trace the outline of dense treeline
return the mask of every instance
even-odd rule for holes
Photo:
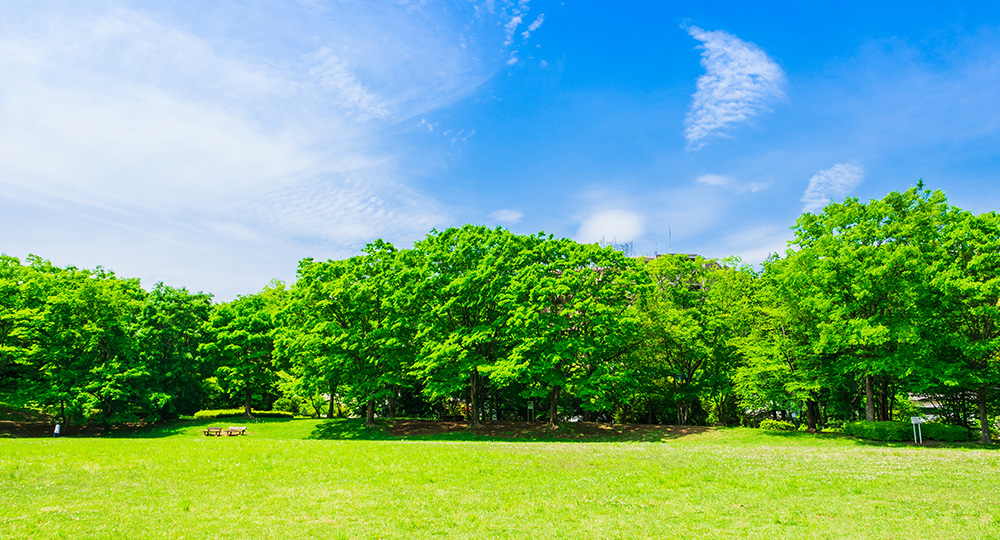
[[[943,194],[918,188],[864,203],[852,198],[799,218],[789,250],[766,261],[760,272],[731,260],[713,261],[685,255],[635,259],[611,248],[475,226],[435,231],[405,251],[376,240],[354,258],[336,261],[301,260],[294,285],[273,283],[259,293],[214,305],[210,296],[158,284],[150,292],[103,269],[58,268],[39,258],[0,257],[0,391],[11,400],[48,409],[65,422],[121,422],[166,419],[208,408],[279,409],[318,415],[362,414],[370,424],[375,416],[464,416],[473,424],[492,419],[568,419],[687,424],[748,424],[767,418],[800,421],[811,429],[854,419],[885,420],[914,415],[914,396],[940,404],[935,412],[953,423],[978,428],[986,440],[997,409],[1000,355],[1000,221],[995,213],[974,215],[949,205]]]

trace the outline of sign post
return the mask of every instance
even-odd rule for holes
[[[924,423],[924,419],[921,417],[911,417],[911,421],[913,428],[914,438],[914,442],[922,445],[922,428],[921,424]],[[919,443],[918,440],[918,433],[919,435]]]
[[[528,409],[528,421],[534,421],[534,405],[533,401],[528,401],[527,407]]]

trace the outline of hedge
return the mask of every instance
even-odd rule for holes
[[[760,429],[771,431],[796,431],[797,427],[793,423],[779,420],[765,419],[760,422]]]
[[[224,410],[208,410],[198,411],[194,416],[195,420],[237,417],[243,417],[245,412],[244,409],[226,409]],[[262,411],[252,410],[252,415],[261,418],[283,418],[290,419],[294,418],[294,414],[290,412],[280,411]]]
[[[913,440],[913,427],[912,423],[898,422],[861,421],[844,424],[843,433],[864,439],[882,441],[908,441]],[[951,442],[965,442],[969,440],[969,431],[965,428],[958,426],[936,423],[924,423],[921,429],[924,439]]]

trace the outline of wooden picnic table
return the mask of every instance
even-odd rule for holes
[[[227,436],[240,435],[245,435],[247,427],[240,427],[230,426],[226,432]]]
[[[203,431],[204,435],[209,436],[221,436],[223,429],[222,427],[208,427]]]

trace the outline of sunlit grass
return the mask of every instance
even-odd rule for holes
[[[861,445],[848,438],[798,434],[779,436],[748,429],[714,430],[659,442],[593,443],[457,441],[349,440],[388,437],[382,430],[367,431],[354,421],[297,420],[248,424],[250,434],[242,437],[203,437],[203,425],[244,425],[227,421],[188,423],[141,433],[147,438],[105,439],[0,439],[0,538],[742,538],[1000,538],[1000,489],[995,481],[1000,455],[992,449]]]

